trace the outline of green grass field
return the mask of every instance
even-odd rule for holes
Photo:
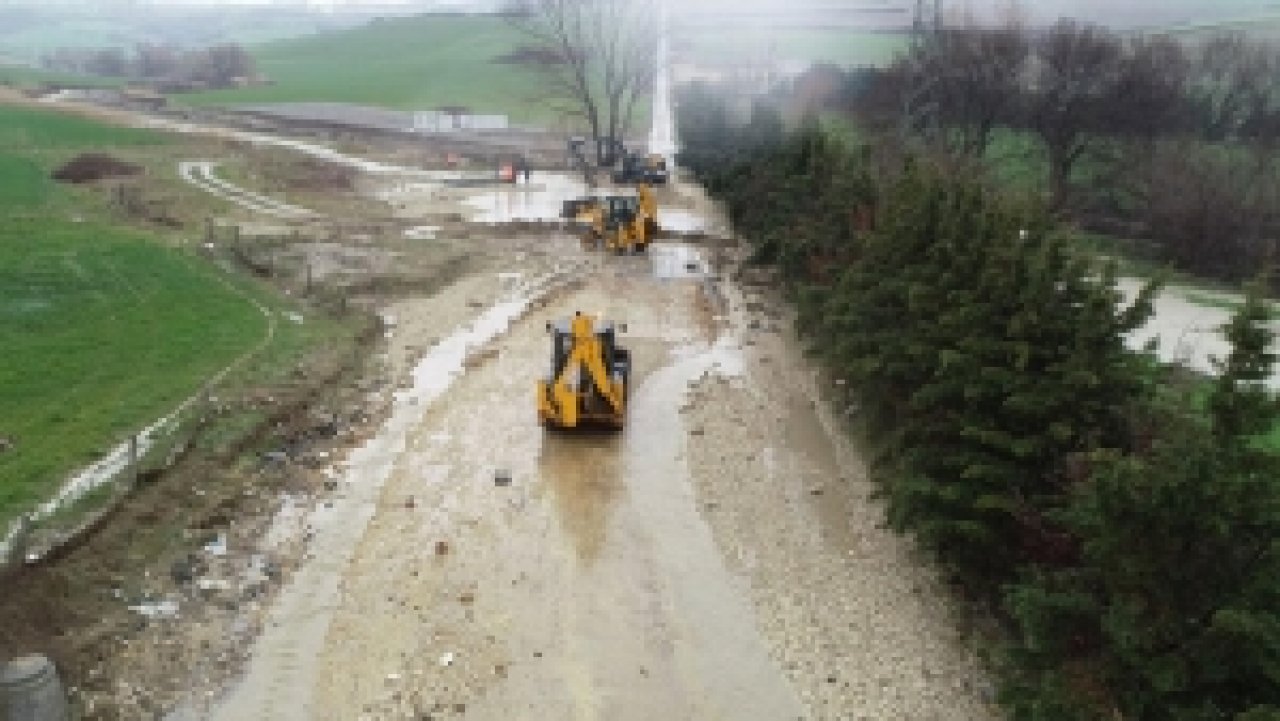
[[[0,455],[0,509],[31,503],[67,472],[90,461],[124,435],[176,405],[207,377],[263,336],[266,320],[247,300],[229,290],[210,268],[200,266],[179,251],[167,250],[135,234],[92,223],[80,224],[41,219],[6,222],[0,230],[0,373],[0,434],[15,442],[13,449]]]
[[[46,83],[58,83],[82,86],[107,87],[119,86],[123,82],[118,79],[87,76],[45,71],[40,69],[19,65],[6,65],[0,64],[0,85],[4,85],[20,87],[31,87]]]
[[[86,150],[125,146],[158,145],[165,142],[165,137],[145,130],[108,126],[70,115],[36,109],[5,106],[0,106],[0,151],[24,154],[41,154],[45,151]]]
[[[349,102],[405,109],[427,109],[442,105],[461,105],[480,111],[504,113],[521,122],[553,122],[557,115],[545,104],[546,83],[534,70],[494,61],[524,44],[520,32],[500,17],[419,16],[376,22],[358,28],[268,44],[252,49],[261,70],[276,83],[272,86],[220,91],[178,97],[177,101],[195,104],[228,104],[315,101]]]
[[[0,453],[0,524],[44,497],[72,470],[92,460],[127,433],[168,412],[213,373],[262,339],[266,320],[253,304],[226,283],[219,271],[188,254],[167,247],[139,231],[119,227],[101,209],[101,198],[92,191],[64,187],[49,179],[49,170],[68,156],[81,151],[163,144],[163,137],[142,131],[108,127],[77,118],[36,110],[0,107],[0,410],[0,435],[13,442],[12,448]]]
[[[767,61],[790,63],[829,63],[848,67],[885,65],[906,46],[909,38],[904,34],[872,32],[846,28],[736,28],[731,31],[690,29],[678,32],[677,46],[682,54],[700,64],[727,65]]]
[[[75,204],[78,195],[62,191],[50,177],[50,171],[70,156],[81,151],[163,144],[165,137],[140,130],[101,125],[78,117],[27,108],[0,106],[0,214],[19,212],[26,214],[48,212],[47,204]]]

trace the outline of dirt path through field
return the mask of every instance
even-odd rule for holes
[[[184,180],[209,193],[240,207],[256,212],[283,219],[295,219],[314,218],[317,214],[313,211],[244,189],[220,178],[216,174],[217,163],[212,161],[186,161],[179,163],[178,174]]]

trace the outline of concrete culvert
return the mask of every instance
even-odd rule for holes
[[[66,695],[54,665],[47,657],[40,655],[30,655],[14,659],[0,671],[0,711],[4,712],[0,717],[12,721],[69,721],[70,717]]]

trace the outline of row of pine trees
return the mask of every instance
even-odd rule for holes
[[[1267,306],[1254,291],[1224,331],[1234,350],[1212,380],[1159,363],[1151,352],[1130,350],[1124,336],[1150,318],[1155,283],[1127,302],[1117,288],[1115,269],[1085,255],[1037,203],[1002,197],[973,177],[906,158],[887,168],[868,150],[836,142],[813,121],[787,132],[776,114],[759,107],[744,125],[710,96],[692,96],[681,102],[682,162],[725,206],[738,232],[753,243],[756,261],[776,265],[785,279],[812,349],[854,392],[892,526],[915,537],[1001,621],[1006,632],[999,660],[1002,704],[1019,721],[1199,721],[1280,719],[1280,455],[1264,438],[1277,426],[1278,402],[1263,384],[1273,368]]]

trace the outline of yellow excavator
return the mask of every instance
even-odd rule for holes
[[[657,215],[658,209],[656,195],[650,186],[641,183],[635,195],[608,196],[601,198],[582,198],[566,201],[563,210],[563,215],[586,227],[581,239],[586,248],[601,247],[619,253],[644,252],[658,233]]]
[[[615,327],[612,323],[600,322],[577,311],[573,317],[547,326],[553,341],[551,372],[548,378],[537,381],[537,404],[540,423],[546,428],[568,429],[591,425],[619,429],[624,426],[630,373],[630,353],[616,343],[618,330],[625,332],[625,326]]]

